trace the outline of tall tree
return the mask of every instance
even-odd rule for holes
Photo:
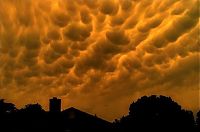
[[[5,99],[0,99],[0,113],[9,113],[13,112],[17,110],[14,104],[10,103],[7,103],[3,100]]]
[[[139,99],[131,104],[129,110],[129,115],[125,117],[123,117],[120,121],[121,129],[124,129],[124,131],[132,131],[137,130],[141,131],[145,130],[160,131],[166,130],[170,131],[179,130],[191,130],[192,132],[194,125],[194,120],[193,113],[190,111],[183,110],[180,105],[179,105],[175,102],[169,97],[153,95],[149,97],[145,96]]]

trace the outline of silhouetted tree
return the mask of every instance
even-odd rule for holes
[[[197,114],[196,122],[198,130],[200,130],[200,110]]]
[[[18,131],[22,131],[23,132],[27,131],[32,132],[37,132],[44,131],[43,128],[44,127],[46,122],[45,111],[43,110],[41,105],[37,103],[38,104],[28,104],[23,107],[23,108],[18,111],[17,116],[17,121],[18,121],[16,126],[18,129]]]
[[[4,99],[0,99],[0,113],[9,113],[13,112],[17,110],[14,104],[10,103],[8,103],[4,102]]]
[[[41,105],[37,103],[38,104],[29,104],[25,105],[25,107],[19,110],[22,112],[29,113],[40,113],[45,111],[43,110]]]
[[[146,130],[159,131],[168,130],[166,131],[183,130],[188,130],[192,131],[194,126],[194,121],[193,112],[189,111],[182,110],[180,105],[179,105],[175,102],[169,97],[161,96],[156,96],[154,95],[149,97],[145,96],[135,102],[133,102],[130,106],[129,111],[129,115],[125,117],[123,117],[120,121],[120,129],[123,131],[134,131],[138,130],[141,131]]]
[[[17,110],[14,104],[10,103],[7,103],[3,100],[5,99],[0,99],[0,131],[2,132],[6,131],[5,130],[9,132],[8,128],[12,128],[9,126],[11,126],[15,117],[14,118],[14,114],[15,114]]]

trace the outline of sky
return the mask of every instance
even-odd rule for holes
[[[30,103],[40,103],[44,109],[48,110],[48,102],[51,97],[58,97],[62,99],[62,110],[72,106],[110,121],[123,116],[128,113],[129,106],[132,102],[145,95],[153,95],[151,94],[170,96],[185,109],[196,111],[200,109],[199,97],[200,91],[200,64],[199,59],[200,55],[199,30],[199,0],[0,0],[0,98],[6,99],[6,101],[15,103],[18,108]]]

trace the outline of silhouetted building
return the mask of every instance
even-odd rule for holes
[[[113,124],[109,122],[97,117],[96,115],[92,115],[85,112],[79,110],[75,108],[72,107],[67,109],[63,111],[62,110],[62,114],[63,122],[62,120],[64,131],[76,132],[85,131],[98,132],[111,131],[112,125]]]
[[[53,97],[53,98],[49,100],[49,111],[52,112],[61,112],[61,99],[59,99],[55,97]]]

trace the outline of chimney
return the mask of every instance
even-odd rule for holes
[[[49,111],[52,112],[56,113],[61,112],[61,99],[59,99],[55,97],[53,97],[53,98],[49,100]]]

